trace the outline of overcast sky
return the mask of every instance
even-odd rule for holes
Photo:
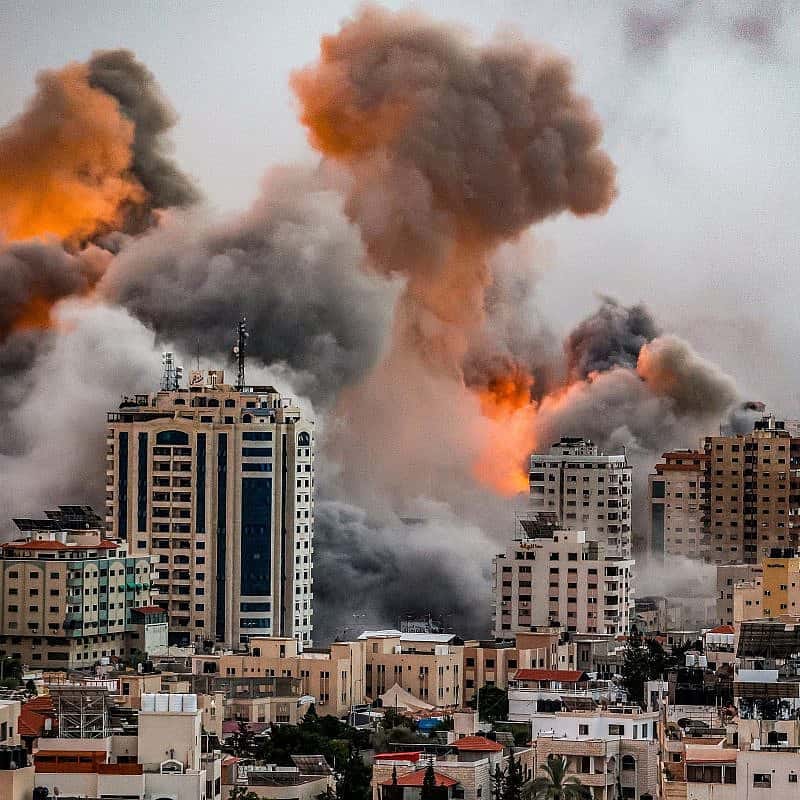
[[[665,329],[680,333],[737,378],[746,395],[772,403],[778,410],[800,415],[800,402],[795,395],[800,329],[796,272],[800,259],[797,231],[800,204],[800,28],[796,4],[727,2],[619,3],[504,1],[415,3],[436,17],[458,21],[486,39],[498,28],[512,27],[571,56],[582,90],[590,96],[606,124],[606,146],[619,167],[620,197],[606,217],[590,220],[562,219],[535,230],[539,253],[531,268],[543,271],[539,305],[557,328],[565,328],[594,307],[594,293],[609,293],[626,302],[643,301],[652,307]],[[288,81],[290,71],[316,57],[321,34],[333,31],[354,6],[346,2],[152,2],[122,3],[79,0],[63,3],[18,0],[0,4],[1,125],[19,112],[32,91],[37,70],[87,58],[94,49],[129,47],[151,68],[182,117],[175,135],[177,161],[199,181],[211,205],[225,212],[243,208],[254,198],[261,175],[270,164],[314,158],[296,118]]]

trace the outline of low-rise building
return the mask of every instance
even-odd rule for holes
[[[89,507],[61,506],[58,511],[47,512],[44,520],[22,519],[14,520],[23,538],[0,545],[0,657],[9,656],[33,667],[70,668],[92,665],[102,658],[124,657],[144,646],[146,620],[134,619],[134,608],[150,606],[151,556],[129,556],[125,542],[108,539],[99,527],[99,519]]]
[[[348,713],[353,706],[364,703],[365,689],[364,649],[361,642],[336,642],[327,649],[303,649],[302,644],[294,638],[252,636],[247,653],[219,652],[191,657],[192,673],[196,675],[216,675],[224,677],[287,677],[300,679],[301,693],[312,698],[319,715],[329,714],[340,717]]]
[[[498,765],[505,772],[512,749],[484,737],[472,735],[457,739],[443,752],[425,754],[421,751],[379,754],[375,757],[372,780],[373,800],[417,800],[428,764],[433,767],[437,786],[444,790],[442,796],[448,798],[462,798],[466,800],[485,800],[492,796],[492,777]],[[533,751],[530,747],[514,748],[514,758],[521,763],[524,780],[532,780],[534,771]]]
[[[615,800],[619,798],[639,798],[648,793],[657,797],[659,782],[659,713],[643,711],[636,706],[619,705],[603,708],[596,706],[582,710],[570,710],[551,712],[535,712],[529,715],[537,772],[552,754],[566,759],[568,774],[574,775],[590,790],[593,800]]]
[[[763,570],[760,564],[725,564],[716,566],[716,625],[730,625],[735,623],[735,602],[734,589],[737,585],[747,582],[759,581]]]
[[[142,709],[127,716],[122,727],[111,719],[116,711],[113,702],[99,694],[94,696],[86,689],[68,693],[58,701],[59,735],[42,739],[34,756],[35,786],[48,788],[50,795],[85,797],[163,797],[175,800],[221,800],[221,754],[203,752],[201,716],[195,695],[161,694],[144,696]]]
[[[409,692],[416,698],[436,707],[447,707],[460,706],[462,702],[464,649],[462,640],[450,634],[430,634],[404,633],[394,630],[366,631],[359,636],[359,642],[364,648],[365,678],[364,691],[367,697],[374,700],[396,685]]]

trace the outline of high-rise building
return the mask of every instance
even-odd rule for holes
[[[88,507],[64,506],[47,513],[46,519],[15,519],[21,537],[0,546],[0,659],[11,657],[31,666],[67,669],[91,666],[104,657],[123,657],[146,649],[147,622],[139,632],[139,620],[151,611],[151,559],[147,554],[129,555],[126,542],[108,538],[102,528],[102,519]],[[154,621],[162,624],[164,617],[159,612]]]
[[[709,457],[704,451],[678,450],[662,454],[663,462],[655,465],[655,473],[648,477],[649,493],[648,536],[647,553],[662,560],[665,556],[680,555],[697,559],[703,550],[703,511],[701,507],[702,485],[705,479],[705,470]]]
[[[560,625],[570,632],[622,635],[628,633],[634,609],[632,581],[633,560],[608,556],[604,543],[589,540],[585,531],[561,530],[543,515],[535,519],[518,520],[519,529],[515,538],[493,561],[494,589],[494,634],[496,638],[504,638],[547,625]]]
[[[705,437],[704,450],[707,457],[703,490],[705,555],[712,563],[758,563],[774,549],[799,546],[798,529],[800,525],[800,473],[794,474],[800,467],[800,439],[793,437],[785,424],[769,415],[756,422],[753,432],[745,435]]]
[[[188,388],[178,388],[173,377],[158,393],[133,396],[107,415],[107,528],[109,535],[128,540],[132,553],[152,553],[155,558],[154,600],[169,612],[171,644],[211,639],[236,647],[253,635],[290,636],[310,645],[312,633],[312,572],[314,505],[313,424],[289,398],[284,398],[271,386],[234,387],[225,384],[222,371],[191,372]]]
[[[579,437],[563,437],[545,454],[532,454],[530,462],[530,492],[532,510],[556,513],[562,526],[568,529],[586,531],[588,539],[595,539],[604,543],[609,555],[627,558],[631,557],[631,491],[632,471],[624,454],[608,455],[601,453],[593,442]]]

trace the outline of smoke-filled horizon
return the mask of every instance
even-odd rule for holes
[[[62,502],[102,502],[104,413],[123,395],[154,388],[161,349],[175,349],[187,359],[199,345],[203,358],[223,366],[238,317],[245,314],[252,329],[251,364],[316,412],[321,450],[317,490],[316,638],[324,641],[348,627],[353,613],[366,611],[371,625],[394,625],[400,613],[440,613],[465,635],[486,634],[490,561],[511,533],[514,511],[524,506],[528,454],[563,435],[586,435],[608,450],[624,447],[637,471],[635,533],[642,533],[645,475],[663,450],[695,445],[745,399],[726,369],[703,357],[643,303],[628,305],[606,296],[600,271],[587,264],[587,278],[599,294],[596,308],[563,337],[541,309],[541,281],[558,279],[545,265],[537,226],[561,214],[583,218],[605,214],[624,190],[592,102],[578,89],[571,62],[550,48],[504,32],[486,44],[465,30],[419,14],[364,6],[323,40],[320,57],[293,74],[299,114],[322,161],[267,170],[258,199],[242,214],[215,215],[171,153],[170,132],[178,118],[149,69],[127,50],[107,50],[40,76],[38,92],[17,118],[0,130],[0,191],[0,414],[1,514],[5,519]]]

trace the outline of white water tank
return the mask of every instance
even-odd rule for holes
[[[183,698],[183,711],[193,713],[197,711],[198,707],[197,698],[197,694],[186,694]]]
[[[141,700],[141,712],[155,712],[155,694],[151,693],[143,693]]]
[[[178,693],[172,693],[168,695],[169,700],[168,705],[169,712],[181,712],[183,705],[183,695]]]
[[[170,695],[166,693],[159,693],[155,695],[155,711],[161,713],[167,712],[169,709],[169,701]]]

